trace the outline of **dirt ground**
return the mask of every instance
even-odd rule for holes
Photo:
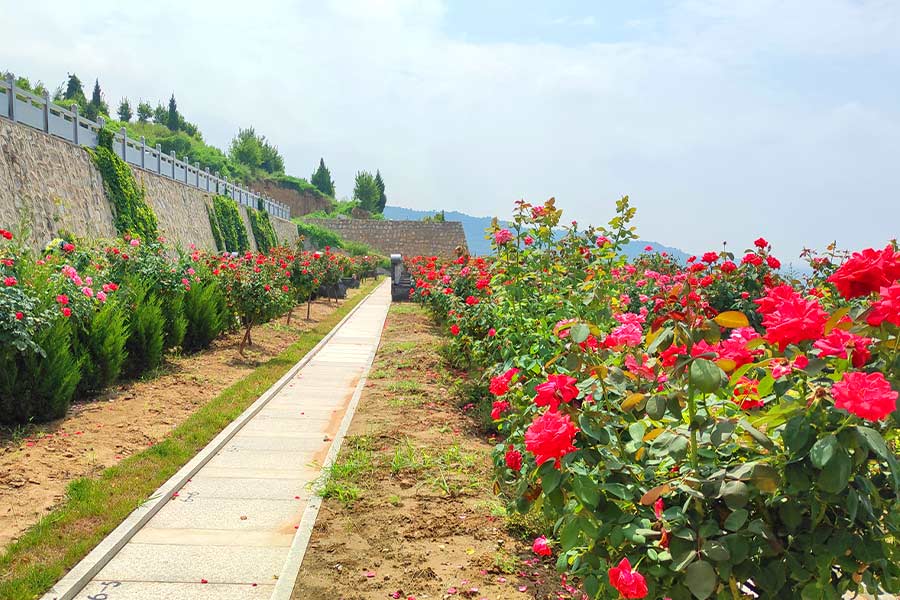
[[[347,600],[396,598],[417,600],[454,597],[492,600],[534,598],[554,600],[577,597],[573,588],[566,590],[554,568],[554,558],[537,559],[522,533],[513,536],[509,519],[492,491],[490,441],[478,430],[449,388],[465,374],[450,372],[439,356],[440,336],[426,312],[412,304],[393,305],[376,360],[348,434],[323,493],[324,499],[293,593],[293,599],[330,598]]]
[[[246,350],[246,357],[239,356],[238,347],[242,333],[233,333],[220,338],[208,349],[192,355],[178,356],[170,355],[156,376],[118,385],[92,401],[74,404],[65,418],[38,426],[5,434],[0,439],[0,547],[7,545],[63,500],[69,482],[77,478],[96,474],[130,455],[158,442],[199,408],[219,394],[222,390],[251,373],[256,367],[283,351],[295,341],[298,333],[310,329],[340,305],[327,299],[312,302],[310,320],[306,321],[306,305],[296,308],[289,327],[282,318],[254,329],[252,336],[254,345]],[[359,289],[350,289],[347,297],[359,293]]]

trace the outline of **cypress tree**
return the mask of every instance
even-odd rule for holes
[[[379,196],[375,212],[379,213],[383,213],[386,203],[385,185],[382,177],[379,170],[376,170],[375,183],[379,191]]]
[[[324,159],[320,157],[320,162],[318,167],[311,177],[310,182],[322,193],[330,197],[334,197],[335,194],[334,183],[331,176],[330,170],[325,166]]]
[[[168,105],[167,121],[166,124],[171,131],[177,131],[179,128],[179,117],[177,109],[177,104],[173,93],[170,98]]]

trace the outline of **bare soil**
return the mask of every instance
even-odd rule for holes
[[[341,304],[325,299],[312,302],[310,320],[306,320],[306,305],[297,306],[289,326],[284,317],[253,329],[253,345],[247,348],[243,357],[237,352],[243,331],[224,335],[215,341],[210,348],[192,355],[169,355],[158,372],[142,379],[117,385],[96,399],[74,404],[67,415],[61,419],[0,436],[0,547],[9,544],[63,500],[69,483],[76,478],[95,475],[126,457],[156,443],[224,389],[248,375],[258,366],[279,354],[293,343],[300,332],[311,329]],[[360,291],[351,288],[348,297]]]
[[[513,533],[513,522],[492,493],[491,439],[478,430],[450,387],[466,374],[451,371],[439,357],[440,335],[425,311],[415,305],[394,305],[389,313],[382,342],[351,427],[324,493],[324,499],[293,593],[293,599],[330,598],[346,600],[464,598],[476,599],[573,598],[574,589],[566,590],[554,568],[555,558],[541,559],[532,554],[529,543],[535,531]]]

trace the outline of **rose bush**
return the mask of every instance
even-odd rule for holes
[[[561,225],[561,212],[552,200],[538,207],[519,201],[509,228],[490,231],[496,249],[494,259],[462,257],[449,263],[422,256],[408,261],[414,282],[412,297],[425,303],[451,328],[450,351],[460,364],[484,370],[485,404],[502,436],[495,453],[498,483],[512,510],[541,512],[553,526],[548,532],[559,569],[579,577],[588,597],[663,598],[840,598],[849,592],[900,592],[900,526],[897,407],[900,384],[900,254],[894,245],[857,252],[842,261],[834,250],[824,257],[806,252],[814,273],[803,281],[784,276],[768,242],[761,237],[745,253],[709,252],[681,264],[651,248],[630,263],[620,253],[624,244],[634,239],[633,208],[625,196],[608,227],[579,229],[576,223]]]
[[[371,260],[273,247],[267,254],[211,254],[191,248],[188,252],[167,245],[163,239],[145,240],[130,236],[101,245],[73,239],[56,239],[37,256],[7,230],[0,231],[0,423],[7,424],[62,417],[74,394],[93,395],[123,375],[137,376],[159,365],[165,349],[179,347],[192,351],[208,346],[221,331],[239,326],[245,328],[240,350],[251,342],[251,327],[287,311],[294,303],[306,301],[318,286],[317,278],[326,276],[333,281],[359,268],[358,261],[368,266]],[[309,285],[294,279],[297,264],[310,263]]]

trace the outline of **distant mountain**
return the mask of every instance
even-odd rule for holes
[[[493,217],[476,217],[456,211],[445,211],[445,217],[447,221],[458,221],[462,223],[470,252],[477,255],[491,254],[491,244],[485,237],[485,230],[489,228]],[[682,262],[689,258],[687,254],[679,249],[671,247],[652,241],[637,240],[626,245],[624,252],[629,258],[633,258],[644,252],[644,248],[649,245],[656,251],[665,252]],[[438,211],[417,210],[393,206],[386,206],[384,210],[385,219],[396,220],[408,220],[421,221],[424,217],[436,215]]]

